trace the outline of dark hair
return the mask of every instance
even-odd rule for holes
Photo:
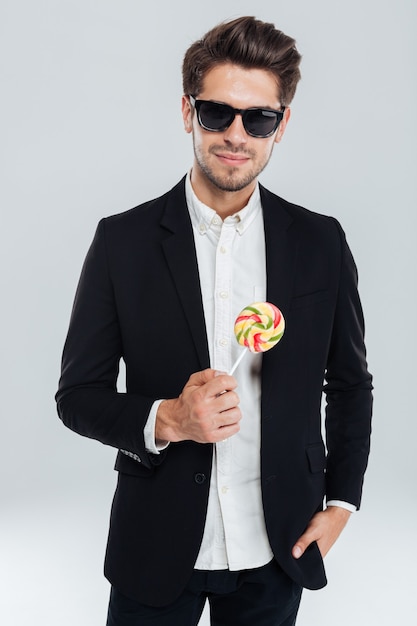
[[[294,96],[297,84],[301,76],[299,68],[301,56],[297,50],[295,40],[276,29],[272,23],[266,23],[249,16],[244,16],[228,22],[223,22],[206,33],[202,38],[191,45],[185,53],[182,70],[184,94],[197,96],[202,90],[204,78],[207,73],[216,66],[223,63],[232,63],[248,69],[252,68],[261,69],[271,72],[277,81],[281,105],[288,105]]]

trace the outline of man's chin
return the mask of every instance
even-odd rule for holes
[[[240,191],[252,184],[256,177],[252,175],[250,175],[243,177],[235,170],[226,176],[216,176],[205,174],[211,183],[213,185],[222,191],[231,193]]]

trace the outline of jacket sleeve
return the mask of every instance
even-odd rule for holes
[[[335,221],[339,233],[341,245],[341,258],[340,279],[334,320],[327,365],[325,390],[327,400],[326,413],[326,441],[328,453],[326,476],[326,492],[327,500],[341,500],[353,504],[359,509],[361,498],[363,478],[367,466],[370,444],[372,405],[372,378],[367,367],[364,339],[364,320],[357,287],[357,270],[351,253],[340,225]]]
[[[160,462],[160,456],[154,458],[145,451],[143,431],[154,399],[130,393],[118,393],[116,387],[120,360],[123,356],[123,347],[106,250],[105,231],[105,219],[99,223],[94,239],[86,257],[77,289],[62,359],[62,370],[56,397],[58,413],[64,424],[79,434],[98,440],[104,444],[129,451],[140,459],[148,467],[154,462]]]

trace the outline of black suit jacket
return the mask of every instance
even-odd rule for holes
[[[177,397],[191,374],[210,365],[194,240],[182,182],[162,197],[100,222],[81,274],[64,351],[57,402],[59,415],[68,427],[81,434],[139,455],[140,463],[119,452],[116,462],[118,483],[113,503],[105,567],[106,577],[125,595],[156,606],[171,602],[181,592],[191,574],[199,550],[205,522],[212,460],[212,445],[184,442],[171,444],[160,456],[149,454],[144,448],[143,429],[154,399]],[[288,203],[261,187],[266,242],[267,298],[283,311],[287,327],[280,345],[262,356],[261,459],[262,494],[268,538],[277,561],[293,580],[312,590],[326,585],[322,560],[316,543],[297,561],[291,555],[291,548],[317,510],[322,508],[323,497],[344,500],[359,506],[369,448],[372,380],[367,370],[363,337],[363,318],[358,294],[356,269],[340,225],[334,220]],[[127,394],[115,392],[120,358],[126,362]],[[326,420],[327,455],[321,433],[321,401],[324,379],[327,398]]]

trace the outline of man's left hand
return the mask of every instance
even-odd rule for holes
[[[310,544],[316,540],[323,559],[338,538],[346,524],[351,514],[349,510],[336,506],[329,506],[327,509],[314,515],[303,535],[297,541],[292,550],[293,557],[297,559],[300,558]]]

